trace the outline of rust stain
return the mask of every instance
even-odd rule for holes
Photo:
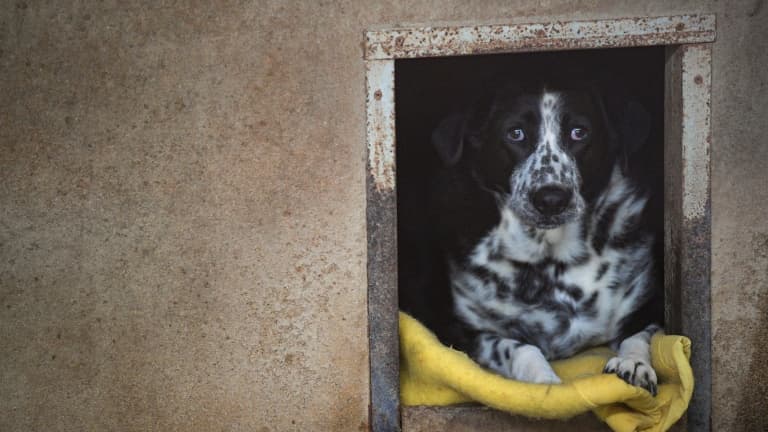
[[[525,24],[447,27],[430,27],[411,29],[396,29],[367,32],[367,36],[366,59],[413,58],[435,56],[446,56],[488,53],[615,47],[660,45],[711,42],[715,39],[715,15],[684,15],[667,17],[637,18],[590,21],[579,21]]]
[[[366,63],[367,73],[366,77],[367,87],[367,128],[368,168],[375,187],[378,191],[395,190],[395,147],[394,136],[395,132],[394,97],[394,61],[388,60],[386,61],[370,61]]]
[[[682,158],[684,174],[682,191],[683,195],[682,209],[685,217],[695,217],[703,215],[707,209],[705,204],[708,200],[710,180],[709,176],[710,166],[709,153],[710,141],[706,139],[710,136],[710,94],[709,87],[711,83],[711,48],[706,45],[688,45],[682,49],[682,97],[683,101],[682,122]]]

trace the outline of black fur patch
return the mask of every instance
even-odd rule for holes
[[[599,215],[594,234],[593,232],[592,246],[597,253],[601,254],[609,238],[609,230],[614,220],[617,211],[622,202],[618,201],[610,205]]]
[[[606,261],[605,261],[600,264],[600,265],[596,273],[595,280],[595,282],[599,282],[606,273],[610,267],[610,263]]]
[[[579,286],[575,285],[559,283],[557,288],[571,296],[575,301],[580,301],[584,294],[582,290]]]

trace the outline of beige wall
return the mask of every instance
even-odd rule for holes
[[[6,2],[0,9],[0,414],[0,430],[221,430],[365,430],[367,422],[367,362],[365,269],[363,29],[373,25],[444,22],[488,23],[709,12],[717,12],[719,36],[714,50],[713,95],[713,304],[715,430],[757,430],[765,424],[768,346],[762,339],[768,334],[768,188],[767,99],[768,12],[762,0],[719,2],[619,1],[431,1],[414,2],[191,2],[186,6],[128,2]]]

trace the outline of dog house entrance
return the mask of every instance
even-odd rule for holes
[[[419,278],[412,265],[431,253],[418,245],[429,243],[418,237],[430,223],[428,216],[418,211],[437,160],[430,146],[430,133],[443,117],[470,103],[481,87],[502,73],[514,79],[520,77],[515,70],[544,75],[548,69],[592,81],[607,92],[606,112],[619,113],[628,99],[647,109],[652,126],[646,146],[633,153],[631,170],[641,171],[655,198],[650,205],[657,208],[654,228],[664,239],[664,255],[665,323],[668,332],[685,334],[693,340],[692,362],[697,385],[688,413],[689,430],[709,430],[710,392],[710,324],[709,291],[710,247],[709,158],[710,44],[714,39],[714,16],[708,15],[561,23],[403,29],[370,31],[366,36],[368,182],[367,189],[369,324],[371,371],[371,431],[394,431],[403,430],[419,430],[460,418],[466,430],[473,430],[472,425],[503,424],[528,430],[559,430],[563,425],[517,419],[478,407],[439,408],[399,407],[397,310],[398,306],[398,269],[401,286]],[[568,425],[571,430],[593,430],[597,421],[585,416]],[[404,297],[401,301],[413,305],[415,300]]]

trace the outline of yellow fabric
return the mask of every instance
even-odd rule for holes
[[[652,363],[659,379],[658,394],[655,398],[643,389],[627,384],[615,375],[602,373],[603,366],[614,353],[606,348],[594,348],[569,359],[553,362],[552,367],[564,383],[557,385],[533,384],[508,379],[480,367],[464,353],[442,345],[432,333],[415,319],[401,312],[399,317],[401,354],[400,372],[401,400],[404,405],[447,405],[475,401],[500,410],[536,418],[565,419],[591,410],[616,432],[645,431],[666,431],[681,417],[687,408],[693,391],[693,376],[689,361],[690,355],[690,340],[684,337],[656,334],[651,341]]]

